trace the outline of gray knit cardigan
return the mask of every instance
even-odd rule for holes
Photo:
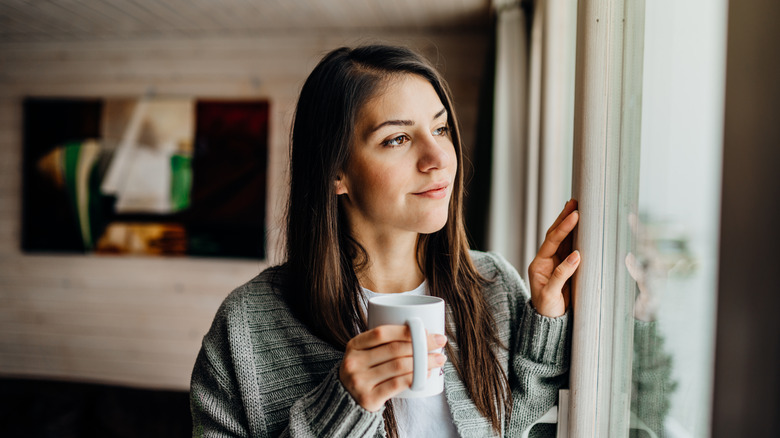
[[[231,293],[218,310],[210,330],[205,337],[193,371],[191,385],[191,407],[193,418],[193,435],[199,437],[365,437],[384,436],[383,411],[369,412],[356,403],[340,382],[338,372],[343,353],[311,333],[291,312],[270,268]],[[505,424],[504,436],[515,437],[557,403],[557,391],[567,380],[569,357],[568,314],[558,318],[543,317],[535,312],[530,303],[528,290],[515,269],[499,254],[470,252],[479,274],[494,281],[484,288],[484,295],[494,317],[499,338],[509,349],[500,349],[498,359],[509,375],[513,398],[513,409]],[[445,393],[455,426],[462,437],[491,437],[496,435],[488,420],[478,412],[453,366],[448,361],[445,365]],[[454,340],[449,343],[457,350]]]

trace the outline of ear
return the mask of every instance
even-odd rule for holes
[[[349,193],[348,192],[345,182],[345,181],[341,174],[339,174],[334,182],[335,186],[335,191],[337,195],[341,195]]]

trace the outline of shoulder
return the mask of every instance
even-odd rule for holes
[[[273,317],[280,313],[286,316],[290,313],[285,301],[283,293],[284,286],[284,267],[276,266],[265,270],[228,294],[219,307],[215,315],[211,331],[225,331],[235,333],[237,329],[242,332],[247,330],[253,314],[262,313],[267,317]]]
[[[516,268],[512,265],[501,255],[495,252],[484,252],[472,250],[469,252],[474,265],[481,276],[492,283],[524,283]]]
[[[249,303],[266,303],[271,307],[277,306],[279,301],[283,301],[284,277],[285,269],[281,266],[275,266],[266,269],[253,278],[242,285],[235,288],[224,300],[220,310],[229,311],[234,311],[245,306]]]
[[[483,293],[488,302],[495,307],[508,306],[513,311],[519,308],[530,296],[526,284],[516,269],[500,254],[493,252],[484,252],[471,250],[470,255],[479,274],[486,280]]]

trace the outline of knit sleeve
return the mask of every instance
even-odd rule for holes
[[[568,313],[558,318],[551,318],[540,315],[532,308],[530,300],[523,303],[520,308],[519,326],[511,358],[512,376],[513,411],[510,419],[513,430],[524,430],[544,414],[557,403],[558,390],[568,382],[569,357],[568,334]]]
[[[536,312],[530,301],[530,294],[524,282],[513,266],[500,255],[491,253],[497,271],[495,287],[503,288],[507,294],[510,310],[514,316],[509,336],[510,358],[510,383],[513,399],[513,407],[510,419],[509,430],[523,431],[547,412],[552,407],[557,404],[558,390],[567,384],[570,358],[569,312],[559,317],[553,318],[543,316]]]
[[[313,374],[295,372],[303,364],[296,358],[297,365],[285,365],[263,366],[265,372],[257,372],[258,360],[263,357],[265,365],[272,354],[277,354],[276,361],[291,353],[275,348],[260,355],[252,345],[244,297],[240,294],[232,294],[220,307],[209,331],[205,337],[192,374],[190,400],[193,423],[193,437],[215,438],[238,437],[370,437],[383,434],[383,411],[369,412],[357,404],[338,379],[339,362],[325,368],[327,373],[316,379]],[[265,304],[273,307],[275,303],[266,297]],[[289,385],[296,377],[299,381],[296,386]],[[306,386],[308,392],[298,390]],[[266,322],[275,321],[265,317]]]
[[[301,437],[371,437],[382,434],[383,415],[384,407],[376,412],[369,412],[357,404],[341,383],[338,377],[338,365],[326,377],[323,382],[312,391],[294,403],[290,411],[290,422],[282,436]]]
[[[226,325],[219,312],[211,329],[204,339],[192,373],[190,393],[190,404],[193,422],[193,437],[204,438],[249,437],[249,433],[242,403],[234,374],[227,343]]]

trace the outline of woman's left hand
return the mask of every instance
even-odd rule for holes
[[[536,256],[529,266],[528,270],[531,292],[531,300],[536,312],[543,316],[556,317],[563,315],[567,310],[570,299],[570,286],[568,281],[580,264],[580,256],[579,251],[571,252],[572,244],[571,232],[577,224],[579,217],[576,200],[569,200],[561,213],[547,232],[544,240]]]

